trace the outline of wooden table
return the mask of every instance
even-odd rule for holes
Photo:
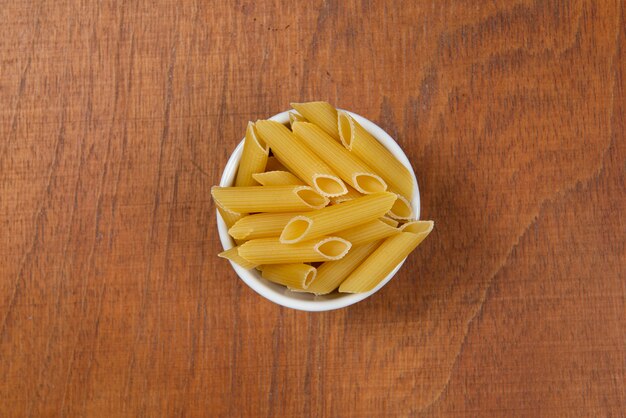
[[[626,31],[626,5],[620,1],[522,1],[314,2],[310,4],[267,2],[44,2],[6,2],[0,9],[0,411],[0,417],[160,416],[259,417],[566,416],[613,417],[626,415]],[[209,188],[217,183],[228,157],[242,136],[247,122],[286,110],[290,102],[323,99],[372,119],[394,136],[412,161],[420,183],[423,218],[436,220],[436,229],[382,292],[350,308],[327,313],[305,313],[276,306],[251,291],[216,254],[220,249]]]

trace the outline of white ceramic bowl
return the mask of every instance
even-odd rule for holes
[[[247,270],[231,262],[232,267],[240,278],[258,294],[273,302],[286,307],[306,311],[325,311],[343,308],[363,300],[376,292],[390,281],[403,264],[403,259],[395,268],[377,287],[367,293],[347,294],[335,292],[328,295],[316,296],[312,294],[289,291],[286,287],[270,282],[262,278],[257,270]],[[414,196],[411,203],[416,219],[419,219],[420,211],[420,196],[414,172],[407,157],[392,137],[374,123],[354,113],[348,112],[357,121],[371,134],[387,148],[402,164],[408,168],[415,180]],[[241,157],[243,146],[243,139],[232,154],[225,168],[219,186],[230,186],[234,184],[236,174]],[[220,239],[224,249],[230,249],[236,244],[228,234],[226,225],[217,211],[217,220]],[[269,118],[281,123],[288,123],[288,112],[286,111]]]

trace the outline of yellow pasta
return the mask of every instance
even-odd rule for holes
[[[394,227],[379,219],[377,219],[337,233],[335,235],[351,242],[353,246],[357,246],[374,241],[378,241],[401,232],[398,228]]]
[[[386,216],[383,217],[378,219],[381,221],[393,227],[398,227],[399,223],[398,221],[393,219]]]
[[[433,221],[416,221],[408,224],[400,228],[403,232],[386,239],[362,264],[357,267],[339,287],[339,292],[350,293],[358,293],[367,292],[373,289],[412,251],[421,243],[432,230],[434,225]]]
[[[253,123],[249,122],[247,127],[242,154],[235,182],[235,186],[253,186],[258,184],[251,176],[255,173],[263,172],[266,166],[269,152],[269,148],[266,143],[259,139],[255,131],[255,127]]]
[[[280,241],[284,243],[294,243],[304,240],[309,240],[321,236],[326,235],[357,226],[381,217],[388,212],[396,199],[396,194],[385,192],[365,196],[346,202],[296,216],[285,226],[280,236]]]
[[[346,256],[339,260],[335,261],[328,261],[324,263],[317,268],[317,276],[305,291],[319,295],[327,294],[338,288],[348,275],[371,254],[381,244],[381,240],[362,245],[353,247]]]
[[[414,185],[413,178],[409,170],[385,147],[346,112],[340,111],[338,114],[338,123],[341,140],[344,146],[372,168],[378,174],[384,179],[388,186],[389,190],[412,200]]]
[[[413,210],[409,201],[403,196],[397,194],[397,199],[394,203],[388,214],[391,218],[402,220],[409,220],[413,218]]]
[[[347,186],[348,191],[346,194],[339,196],[330,198],[331,203],[333,204],[337,204],[355,199],[363,196],[363,194],[359,192],[350,186]]]
[[[278,264],[291,263],[314,262],[334,260],[340,259],[347,254],[351,247],[351,243],[341,238],[335,237],[321,237],[317,239],[305,241],[294,244],[283,244],[276,238],[263,238],[248,241],[239,247],[239,255],[252,263],[263,264]]]
[[[307,119],[300,114],[296,111],[291,111],[287,114],[289,115],[289,120],[290,126],[293,126],[293,123],[297,121],[303,122],[307,122]]]
[[[338,118],[338,114],[336,108],[327,102],[320,101],[316,102],[296,103],[291,103],[291,106],[309,121],[316,124],[333,138],[339,141]]]
[[[229,229],[240,220],[246,216],[246,214],[231,212],[223,208],[218,205],[218,211],[224,222]],[[235,244],[239,245],[243,243],[243,241],[239,239],[235,239]]]
[[[293,174],[287,171],[270,171],[268,172],[260,173],[256,173],[252,175],[255,181],[259,183],[264,186],[270,186],[293,185],[305,185],[305,183]]]
[[[220,187],[214,186],[211,190],[211,194],[218,204],[229,211],[242,213],[259,212],[296,212],[322,208],[327,205],[329,201],[327,197],[323,196],[313,189],[306,186],[261,186],[239,187]]]
[[[278,237],[286,225],[295,215],[294,213],[260,213],[247,216],[236,222],[228,231],[231,236],[236,239],[253,239],[273,237]]]
[[[347,193],[346,187],[342,180],[312,151],[299,140],[295,136],[288,128],[278,122],[266,120],[261,120],[256,122],[257,131],[263,140],[271,147],[272,151],[290,171],[316,189],[325,196],[338,196]]]
[[[252,269],[258,266],[258,264],[250,262],[239,255],[238,251],[238,247],[233,247],[218,254],[219,257],[228,259],[233,262],[246,269]]]
[[[297,138],[299,139],[312,150],[339,175],[339,177],[358,191],[365,194],[368,194],[385,191],[387,188],[385,181],[370,168],[352,153],[317,126],[311,123],[305,122],[294,122],[292,129]]]
[[[434,221],[421,221],[418,220],[414,221],[408,222],[399,227],[400,232],[407,232],[411,233],[418,234],[422,233],[426,231],[430,233],[434,225]]]
[[[316,268],[307,264],[297,263],[292,263],[288,264],[284,264],[266,265],[262,267],[262,277],[270,281],[286,286],[294,290],[302,290],[307,289],[316,276]]]
[[[238,221],[243,218],[243,214],[230,211],[224,208],[219,205],[217,205],[218,210],[227,227],[229,228],[233,225]]]
[[[274,156],[269,156],[267,162],[265,169],[266,172],[277,171],[287,171],[288,169]]]
[[[264,171],[267,163],[269,151],[269,147],[261,140],[258,137],[253,123],[249,122],[247,126],[242,154],[235,180],[235,186],[251,186],[259,184],[252,178],[252,174]],[[218,209],[224,221],[229,228],[246,214],[231,211],[218,205]]]
[[[307,290],[305,289],[301,289],[289,287],[287,287],[288,290],[297,293],[307,293]]]

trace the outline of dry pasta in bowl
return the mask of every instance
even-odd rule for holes
[[[224,249],[218,256],[229,260],[237,274],[256,292],[278,304],[301,310],[318,311],[342,308],[372,295],[392,278],[407,257],[433,229],[434,222],[419,220],[419,191],[414,173],[406,156],[391,137],[370,121],[350,112],[338,110],[327,102],[292,103],[293,110],[279,114],[269,119],[249,123],[243,140],[229,160],[219,186],[210,189],[218,211],[218,228]]]

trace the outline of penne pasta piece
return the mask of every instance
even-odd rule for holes
[[[238,250],[239,247],[233,247],[229,249],[222,252],[217,255],[220,257],[225,258],[238,265],[246,269],[251,269],[256,268],[258,264],[250,262],[239,255]]]
[[[317,125],[338,142],[340,138],[337,119],[338,115],[336,108],[327,102],[320,101],[316,102],[292,103],[290,105],[309,121]]]
[[[244,217],[244,214],[233,212],[225,209],[219,205],[217,205],[217,208],[220,215],[224,221],[227,227],[229,228],[233,225],[238,221]]]
[[[217,202],[216,203],[217,209],[224,222],[228,228],[232,227],[235,223],[247,215],[242,213],[233,212],[224,208]],[[235,239],[235,243],[238,245],[242,243],[241,241]]]
[[[220,207],[221,206],[217,205],[219,213],[227,227],[230,228],[240,220],[244,218],[248,214],[244,214],[232,212]],[[234,239],[237,246],[243,243],[243,241],[238,239]]]
[[[386,223],[379,218],[364,224],[336,233],[335,235],[351,242],[353,246],[359,246],[374,241],[379,241],[392,235],[400,233],[399,229]]]
[[[293,174],[287,171],[270,171],[268,172],[260,173],[256,173],[252,175],[253,179],[257,182],[264,186],[270,186],[293,185],[305,185],[305,183]]]
[[[378,174],[384,179],[387,184],[389,190],[397,193],[409,199],[413,197],[414,182],[410,171],[385,147],[346,112],[340,111],[338,114],[338,123],[341,141],[345,147],[373,169]]]
[[[401,227],[402,232],[386,239],[361,265],[357,267],[339,287],[339,292],[350,293],[360,293],[369,291],[373,289],[406,257],[424,240],[432,230],[434,225],[433,221],[416,221],[407,224]]]
[[[232,212],[248,213],[251,212],[291,212],[304,211],[323,208],[327,205],[329,201],[327,197],[323,196],[312,188],[305,186],[260,186],[238,187],[220,187],[214,186],[211,190],[211,194],[218,204],[224,208]]]
[[[319,295],[328,294],[337,289],[342,282],[381,244],[381,240],[362,245],[353,247],[346,256],[339,260],[335,261],[327,261],[317,268],[317,276],[305,291]]]
[[[380,221],[385,223],[393,227],[398,227],[399,223],[399,222],[386,216],[379,218]]]
[[[413,217],[413,210],[407,199],[397,194],[397,199],[389,212],[385,215],[387,220],[390,221],[394,218],[401,220],[411,220]],[[355,199],[363,196],[363,195],[348,185],[348,192],[344,195],[330,198],[331,203],[334,205]],[[394,221],[397,227],[398,221]]]
[[[363,194],[362,194],[350,186],[347,186],[348,191],[346,194],[339,196],[330,198],[332,204],[337,204],[355,199],[363,196]]]
[[[288,171],[288,169],[274,156],[269,156],[267,162],[265,169],[266,172],[275,171]]]
[[[396,194],[385,192],[365,196],[346,202],[303,214],[295,216],[290,220],[283,230],[280,236],[280,243],[294,243],[315,238],[337,232],[363,224],[381,217],[388,212],[396,199]]]
[[[388,214],[391,218],[402,220],[411,220],[413,217],[413,210],[409,201],[403,196],[397,194],[397,199],[394,203]]]
[[[341,238],[335,237],[321,237],[317,239],[301,242],[294,244],[283,244],[276,238],[263,238],[248,241],[239,247],[239,255],[252,263],[261,264],[273,264],[296,263],[337,260],[346,255],[351,247],[351,243]]]
[[[247,216],[235,223],[228,231],[231,236],[236,239],[253,239],[273,237],[278,237],[286,225],[295,215],[294,213],[260,213]]]
[[[297,121],[303,122],[307,122],[307,119],[300,114],[296,111],[291,111],[287,114],[289,115],[289,120],[290,126],[293,126],[293,123]]]
[[[347,188],[341,179],[312,151],[306,146],[287,128],[278,122],[266,120],[261,120],[256,122],[257,131],[263,140],[268,143],[273,152],[290,171],[316,189],[323,195],[328,197],[341,195],[347,193]]]
[[[259,173],[264,171],[266,166],[269,153],[269,148],[266,143],[259,139],[256,133],[254,124],[250,121],[247,127],[242,154],[235,182],[235,186],[239,187],[246,186],[251,186],[258,185],[252,176],[255,173]]]
[[[322,159],[343,180],[361,193],[365,194],[369,194],[386,191],[387,187],[385,181],[370,168],[352,153],[317,126],[311,123],[305,122],[294,122],[292,129],[297,138],[299,139]]]
[[[262,269],[262,277],[272,282],[287,286],[291,289],[296,290],[305,290],[316,277],[316,268],[306,264],[298,263],[291,263],[289,264],[280,264],[264,265]]]
[[[402,232],[408,232],[416,234],[422,233],[425,231],[431,232],[430,231],[434,225],[434,221],[422,221],[416,220],[418,221],[414,221],[408,222],[402,225],[399,229]]]

